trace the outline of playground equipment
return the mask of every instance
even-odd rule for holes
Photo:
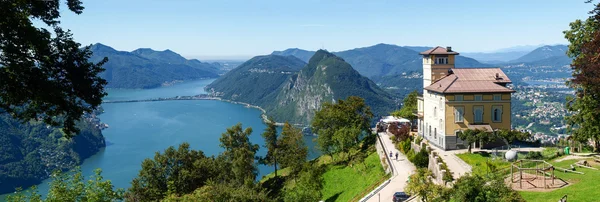
[[[519,189],[529,190],[530,189],[550,189],[559,188],[567,185],[567,183],[554,175],[555,167],[551,164],[545,161],[541,160],[528,160],[524,159],[515,161],[511,166],[511,187]],[[558,170],[567,170],[562,168]]]

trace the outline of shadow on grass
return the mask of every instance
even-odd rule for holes
[[[282,190],[283,191],[286,178],[281,176],[276,176],[278,177],[273,177],[262,183],[262,188],[269,190],[268,196],[271,198],[276,198],[282,194]]]
[[[476,151],[478,152],[473,152],[473,154],[478,154],[483,157],[489,157],[492,155],[488,152],[482,151]]]
[[[337,200],[337,198],[344,192],[339,192],[334,195],[325,200],[325,202],[333,202]]]

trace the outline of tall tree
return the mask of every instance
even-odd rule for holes
[[[142,164],[142,168],[139,172],[138,176],[132,180],[131,186],[126,195],[128,201],[154,201],[159,200],[170,194],[175,194],[180,195],[190,193],[196,189],[205,185],[208,179],[218,176],[218,172],[220,172],[214,164],[212,158],[207,158],[202,151],[190,150],[188,143],[183,143],[176,149],[172,146],[168,148],[162,154],[157,151],[153,159],[145,159]]]
[[[522,141],[529,139],[531,136],[531,134],[526,132],[522,132],[517,130],[501,129],[500,130],[494,131],[495,136],[501,138],[510,148],[510,146],[513,142],[517,140]]]
[[[369,106],[367,106],[362,98],[354,96],[350,96],[345,100],[338,100],[338,102],[334,104],[330,103],[325,103],[320,110],[316,113],[311,125],[312,126],[312,130],[318,134],[317,142],[322,152],[330,155],[334,153],[355,145],[359,142],[360,133],[367,132],[370,134],[370,121],[373,116]]]
[[[262,132],[262,136],[265,140],[265,144],[264,147],[267,148],[267,153],[265,157],[261,159],[261,163],[265,164],[266,165],[273,165],[275,170],[275,176],[277,176],[277,159],[279,150],[278,145],[277,129],[274,121],[270,119],[267,123],[267,127],[263,133]]]
[[[574,138],[582,142],[586,142],[591,139],[597,152],[600,148],[600,133],[596,132],[600,130],[600,30],[600,3],[598,3],[593,10],[589,12],[590,16],[584,21],[578,20],[569,24],[572,29],[564,31],[565,37],[570,43],[567,55],[573,59],[571,66],[573,70],[573,78],[566,83],[575,90],[575,97],[567,98],[566,108],[574,114],[566,118],[569,128]],[[586,3],[591,3],[591,0]]]
[[[468,152],[471,153],[472,144],[478,141],[479,141],[479,135],[482,131],[477,129],[473,130],[471,129],[467,129],[463,131],[462,131],[457,134],[459,138],[465,142],[468,146]]]
[[[290,124],[286,122],[282,130],[281,136],[277,144],[280,146],[280,151],[281,167],[290,167],[292,175],[299,172],[306,161],[308,153],[308,149],[305,144],[302,132],[300,129],[294,127]]]
[[[408,193],[412,195],[416,195],[420,197],[422,201],[432,201],[441,197],[442,197],[443,190],[444,188],[440,185],[435,184],[432,180],[433,175],[431,171],[426,168],[419,168],[416,173],[409,176],[409,180],[405,189]]]
[[[240,185],[246,184],[247,185],[253,184],[258,173],[257,166],[255,162],[256,157],[255,156],[260,146],[250,142],[249,137],[252,132],[252,128],[249,127],[244,130],[241,123],[239,123],[229,128],[228,128],[226,132],[221,135],[220,142],[221,142],[220,146],[226,150],[223,153],[228,162],[231,162],[231,169],[233,176],[233,180]]]
[[[418,92],[415,90],[410,93],[404,98],[402,108],[399,110],[395,111],[391,113],[393,116],[402,117],[411,120],[416,119],[416,115],[415,117],[414,112],[418,109],[417,102]]]
[[[23,121],[34,119],[42,120],[46,123],[53,126],[60,126],[68,138],[80,131],[75,127],[75,123],[85,113],[90,113],[98,107],[106,94],[103,89],[107,82],[97,75],[104,70],[101,66],[106,62],[107,58],[97,63],[88,62],[91,52],[88,47],[81,49],[80,44],[74,41],[71,32],[63,30],[60,26],[59,0],[45,0],[43,1],[0,1],[0,54],[0,113],[7,113]],[[67,0],[66,3],[69,10],[77,14],[81,14],[84,8],[80,0]],[[38,19],[50,28],[52,32],[44,28],[35,27],[31,20]]]

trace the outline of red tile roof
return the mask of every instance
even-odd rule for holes
[[[448,52],[449,51],[445,48],[438,46],[431,49],[421,52],[420,51],[420,55],[457,55],[460,53],[452,51]]]
[[[476,93],[513,92],[515,91],[499,84],[511,83],[510,79],[508,78],[500,68],[453,68],[452,70],[453,74],[446,76],[424,88],[428,90],[441,93]]]

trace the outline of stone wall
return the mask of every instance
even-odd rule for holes
[[[447,170],[442,169],[442,162],[441,157],[438,156],[436,152],[431,152],[429,156],[429,162],[428,169],[432,172],[434,176],[434,180],[437,184],[444,185],[444,182],[443,177],[447,171]]]

